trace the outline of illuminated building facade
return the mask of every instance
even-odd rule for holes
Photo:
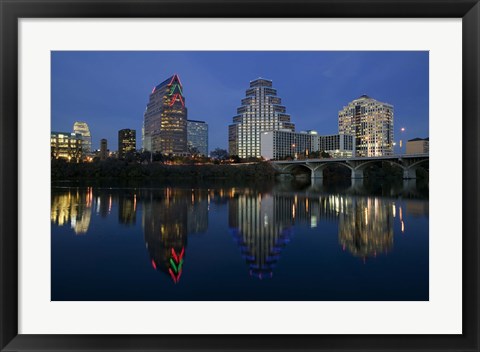
[[[338,134],[334,134],[336,135],[319,136],[318,141],[319,143],[318,150],[328,153],[331,157],[336,158],[347,158],[355,156],[355,139],[352,135]]]
[[[108,156],[108,151],[107,140],[105,139],[101,139],[100,144],[100,152],[99,154],[100,160],[106,160]]]
[[[82,159],[83,155],[83,143],[82,136],[78,134],[66,132],[51,132],[51,158],[54,159],[65,159],[65,160],[78,162]]]
[[[289,157],[295,159],[301,156],[303,157],[308,156],[310,152],[318,151],[318,139],[319,137],[315,131],[305,132],[294,132],[286,130],[275,130],[271,131],[262,132],[260,136],[261,143],[261,156],[268,160],[282,160]]]
[[[406,154],[428,154],[429,152],[429,138],[413,138],[415,139],[408,140],[406,144]]]
[[[85,122],[81,122],[77,121],[76,123],[75,121],[73,128],[73,132],[76,134],[80,134],[82,139],[82,147],[83,153],[85,156],[91,153],[92,143],[91,135],[88,124]]]
[[[286,113],[286,107],[281,105],[281,99],[277,95],[277,91],[272,86],[272,81],[260,78],[250,82],[250,86],[246,91],[246,97],[241,101],[241,105],[237,110],[237,115],[233,117],[233,124],[229,125],[229,155],[237,155],[242,158],[255,157],[261,157],[261,133],[266,131],[279,130],[284,130],[295,131],[295,125],[290,122],[290,115]]]
[[[181,155],[185,155],[188,153],[187,142],[187,111],[183,94],[183,87],[178,76],[176,74],[154,87],[149,97],[149,101],[144,114],[143,137],[143,149],[147,151],[160,152],[164,154]]]
[[[136,148],[136,131],[131,129],[123,129],[118,131],[118,156],[119,158],[123,158],[130,152],[135,152]]]
[[[208,154],[208,124],[203,121],[191,120],[187,120],[187,136],[188,148],[190,153],[195,152],[205,156],[209,155]]]
[[[378,101],[366,95],[360,97],[352,101],[338,113],[339,134],[351,135],[355,136],[355,144],[356,156],[363,157],[384,156],[393,154],[394,126],[394,109],[392,105]]]
[[[351,157],[355,155],[355,139],[350,135],[344,135],[340,134],[324,136],[319,136],[315,130],[296,132],[281,130],[275,131],[267,131],[261,133],[261,156],[268,160],[283,160],[287,158],[297,159],[298,158],[308,158],[312,152],[323,151],[328,153],[331,157],[346,158]]]

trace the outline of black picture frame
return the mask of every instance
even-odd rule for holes
[[[50,350],[101,351],[188,351],[203,350],[226,351],[258,351],[291,350],[328,351],[332,350],[353,351],[480,351],[479,309],[479,200],[479,94],[480,6],[477,0],[243,0],[119,0],[107,1],[71,0],[28,0],[24,1],[0,0],[1,27],[0,164],[0,286],[0,351],[46,351]],[[24,335],[18,334],[18,172],[17,154],[18,126],[18,19],[23,18],[61,18],[91,17],[100,18],[120,17],[124,18],[171,17],[300,17],[366,17],[371,18],[388,17],[462,18],[463,102],[462,132],[463,204],[462,232],[463,238],[463,334],[459,335]]]

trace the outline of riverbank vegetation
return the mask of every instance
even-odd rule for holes
[[[142,163],[116,159],[108,159],[104,161],[97,160],[92,162],[74,163],[70,163],[63,160],[51,160],[51,174],[52,180],[87,179],[117,178],[124,179],[130,179],[134,178],[145,179],[210,179],[217,178],[240,179],[274,179],[277,173],[271,164],[267,162],[262,162],[238,164],[216,164],[212,163],[194,164],[167,164],[162,162]]]

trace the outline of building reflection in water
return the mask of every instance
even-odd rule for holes
[[[394,208],[391,203],[387,203],[379,198],[353,198],[345,206],[339,214],[339,242],[343,249],[348,251],[355,256],[364,258],[371,257],[375,257],[381,253],[386,253],[392,249],[394,233],[393,228]]]
[[[230,230],[241,250],[242,254],[248,263],[250,275],[260,279],[272,277],[274,268],[280,257],[281,251],[289,242],[293,232],[292,230],[293,220],[290,214],[292,207],[291,197],[276,197],[269,194],[255,193],[245,189],[234,194],[229,203],[229,224]]]
[[[112,215],[112,207],[118,204],[118,222],[125,225],[136,225],[138,207],[142,208],[142,224],[145,243],[152,268],[169,276],[174,283],[179,283],[187,254],[188,235],[207,233],[210,204],[228,205],[228,226],[247,263],[250,275],[260,279],[271,277],[283,251],[292,238],[294,227],[304,225],[321,232],[325,222],[338,223],[338,242],[342,249],[356,257],[365,259],[393,250],[394,226],[398,226],[401,233],[405,231],[405,216],[428,216],[428,203],[420,200],[410,200],[396,204],[396,199],[338,194],[289,192],[276,190],[263,192],[248,188],[208,189],[184,189],[178,188],[125,190],[95,189],[89,187],[81,188],[56,189],[52,194],[51,222],[59,226],[70,225],[76,235],[88,232],[93,210],[103,218]]]
[[[174,283],[178,283],[181,277],[186,253],[188,235],[207,231],[208,225],[208,192],[204,190],[193,190],[166,188],[166,190],[150,191],[148,197],[143,198],[143,219],[144,237],[147,249],[151,259],[151,264],[154,269],[170,276]]]
[[[118,211],[119,223],[127,225],[132,225],[136,223],[137,194],[135,193],[131,194],[123,194],[119,196],[119,207]]]
[[[395,202],[391,200],[374,197],[358,197],[336,194],[309,195],[284,192],[274,192],[270,194],[262,194],[245,190],[236,192],[229,202],[229,223],[230,231],[234,236],[249,267],[250,275],[261,279],[272,277],[275,266],[279,260],[282,250],[290,241],[294,227],[304,225],[321,230],[321,222],[326,221],[335,221],[338,225],[338,241],[343,250],[347,251],[356,257],[366,258],[390,251],[393,247]],[[404,219],[400,216],[399,222],[404,226]]]
[[[295,219],[297,223],[305,223],[312,228],[316,228],[320,220],[333,220],[338,223],[338,238],[340,246],[354,256],[363,258],[374,257],[379,253],[388,252],[393,246],[393,201],[376,197],[361,197],[336,194],[322,195],[305,197],[299,202],[295,196]]]
[[[93,200],[93,187],[89,187],[86,189],[70,189],[65,192],[52,194],[51,209],[51,222],[59,226],[63,226],[69,223],[76,235],[85,234],[88,230],[91,219]]]

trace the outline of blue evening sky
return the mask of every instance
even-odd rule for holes
[[[117,150],[117,131],[124,128],[136,129],[137,133],[137,148],[141,148],[141,132],[144,111],[152,88],[176,72],[182,81],[189,119],[206,121],[209,125],[209,151],[219,147],[228,149],[228,128],[251,80],[261,77],[273,80],[273,85],[296,126],[297,131],[313,129],[322,134],[333,134],[338,132],[338,111],[349,102],[363,94],[394,105],[395,140],[429,136],[428,129],[429,59],[428,52],[335,51],[241,51],[117,52],[97,51],[93,52],[55,51],[52,55],[52,131],[71,132],[75,121],[86,121],[91,129],[93,148],[98,149],[100,139],[107,138],[109,150]],[[400,130],[403,126],[406,130],[400,137]]]

